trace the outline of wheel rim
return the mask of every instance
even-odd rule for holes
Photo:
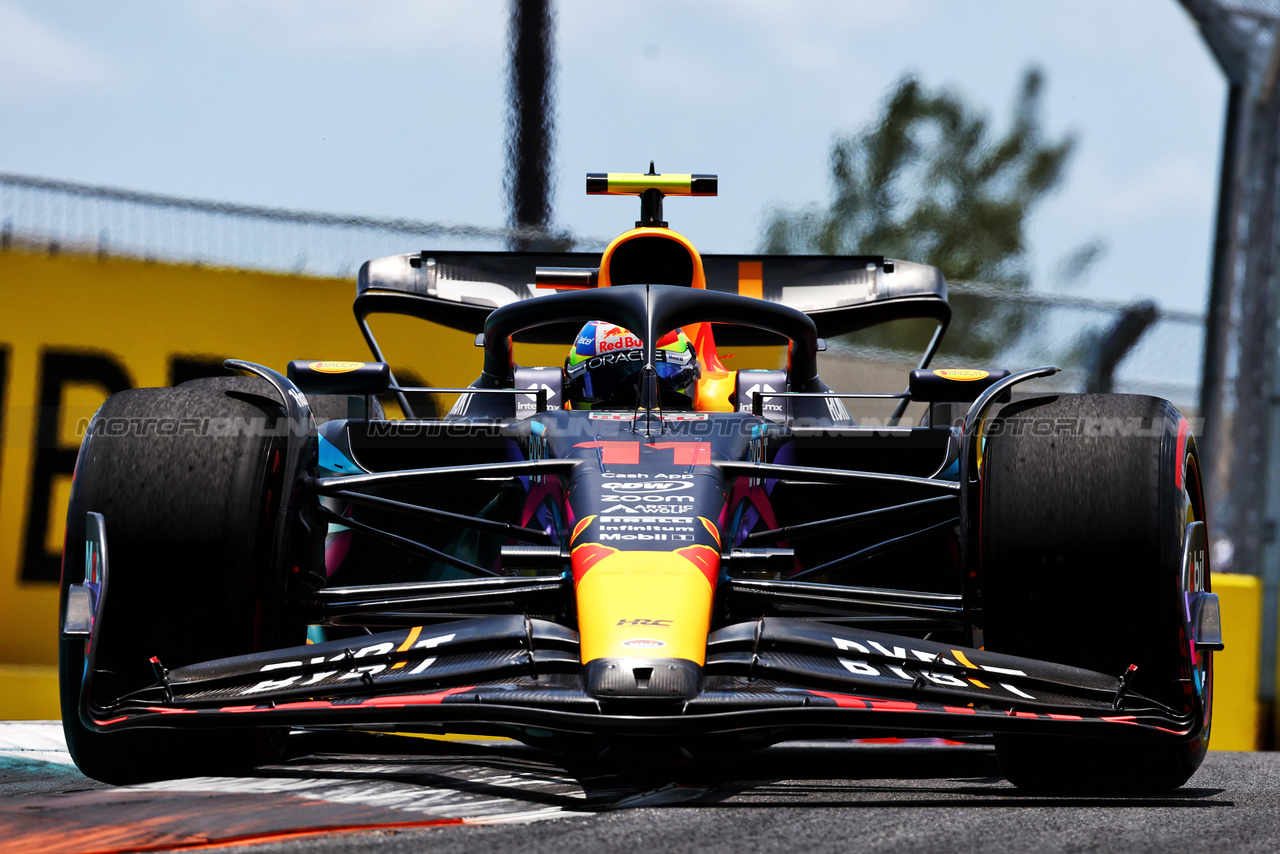
[[[1207,747],[1212,711],[1213,685],[1213,654],[1211,650],[1197,650],[1191,638],[1183,638],[1184,647],[1187,651],[1187,685],[1192,693],[1187,697],[1192,710],[1198,706],[1202,711],[1203,732],[1199,740]],[[1183,468],[1184,517],[1186,525],[1205,521],[1203,489],[1198,459],[1193,450],[1189,447],[1182,462]],[[1183,593],[1192,595],[1211,591],[1211,573],[1207,543],[1201,570],[1190,572],[1185,582],[1179,581],[1184,587]]]

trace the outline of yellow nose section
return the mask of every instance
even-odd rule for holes
[[[601,658],[680,658],[704,665],[714,590],[712,580],[718,570],[719,554],[707,547],[695,547],[710,554],[697,554],[700,563],[677,552],[616,551],[598,560],[579,579],[576,592],[578,608],[582,663]]]

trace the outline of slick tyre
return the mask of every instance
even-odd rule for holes
[[[195,379],[182,383],[179,388],[201,389],[255,395],[278,401],[279,395],[266,379],[254,376],[221,376]],[[346,419],[348,411],[348,395],[307,395],[307,399],[317,426],[328,421]],[[375,399],[369,415],[370,420],[385,420],[385,414],[380,402]]]
[[[153,655],[167,668],[303,641],[300,627],[292,630],[268,600],[272,589],[271,548],[283,477],[285,436],[275,434],[282,407],[269,398],[197,387],[136,389],[112,395],[95,415],[79,452],[69,505],[63,560],[60,615],[65,613],[68,585],[85,581],[85,513],[94,511],[104,516],[108,558],[108,589],[101,618],[93,625],[98,652],[91,699],[101,704],[156,682],[149,660]],[[101,733],[81,721],[80,694],[88,644],[80,638],[60,639],[60,687],[63,725],[70,753],[86,776],[117,784],[186,776],[238,772],[274,758],[281,740],[268,730],[133,730]]]
[[[1006,406],[988,425],[981,463],[981,559],[985,644],[989,650],[1081,667],[1119,677],[1131,664],[1138,665],[1129,688],[1203,724],[1198,737],[1185,742],[1138,736],[1091,738],[998,735],[995,743],[1002,770],[1013,783],[1028,790],[1068,793],[1150,793],[1183,785],[1201,763],[1208,748],[1212,697],[1212,653],[1191,650],[1181,616],[1183,593],[1209,589],[1209,568],[1185,581],[1181,575],[1185,526],[1205,519],[1200,463],[1187,422],[1167,400],[1133,395],[1090,394],[1037,397]]]

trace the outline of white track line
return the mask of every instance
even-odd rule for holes
[[[0,721],[0,756],[41,761],[64,765],[74,765],[67,748],[60,721]]]

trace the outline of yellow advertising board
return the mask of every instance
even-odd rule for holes
[[[354,279],[324,279],[147,262],[135,259],[43,254],[12,250],[0,253],[0,663],[29,665],[56,664],[57,588],[65,511],[81,429],[109,393],[133,387],[164,386],[197,376],[224,373],[218,366],[225,357],[251,360],[283,371],[290,359],[369,359],[369,352],[353,317]],[[482,351],[473,347],[473,336],[410,318],[373,320],[382,346],[403,379],[438,386],[467,385],[480,373]]]

